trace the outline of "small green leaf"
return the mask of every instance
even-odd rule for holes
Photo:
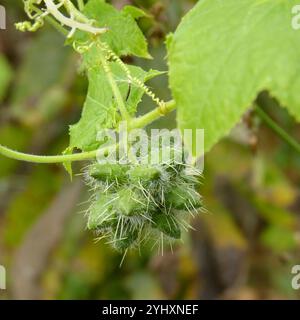
[[[80,121],[76,124],[70,127],[70,134],[71,138],[70,145],[71,148],[77,148],[86,151],[95,150],[102,144],[97,139],[97,134],[101,129],[108,128],[115,128],[121,119],[114,98],[113,93],[103,69],[99,67],[90,68],[88,72],[89,84],[89,88],[87,96]],[[127,109],[130,115],[134,115],[137,110],[137,106],[141,99],[144,93],[142,89],[134,85],[129,85],[126,74],[118,64],[113,62],[110,65],[112,72],[117,82]],[[144,82],[162,73],[151,70],[147,72],[138,67],[132,66],[127,66],[133,76]]]
[[[148,58],[152,57],[148,54],[147,42],[142,32],[135,21],[138,9],[135,10],[135,17],[129,14],[128,10],[133,13],[132,9],[125,8],[123,11],[119,11],[109,4],[108,4],[103,0],[91,0],[85,5],[84,14],[91,19],[94,19],[99,27],[108,27],[109,31],[101,36],[101,40],[107,43],[116,54],[120,56],[125,55],[134,55],[139,57]],[[88,35],[82,32],[77,32],[76,37],[77,39],[78,35],[81,40],[87,40]],[[137,15],[140,16],[141,12]]]
[[[104,128],[112,128],[118,121],[118,115],[114,103],[112,91],[106,78],[104,71],[100,68],[96,68],[90,69],[88,73],[89,87],[88,92],[80,120],[77,124],[70,126],[70,148],[76,148],[87,151],[96,149],[100,144],[96,139],[98,131]]]
[[[178,123],[180,128],[205,129],[205,150],[207,151],[233,128],[238,122],[244,113],[252,104],[261,91],[267,90],[285,106],[296,119],[300,121],[300,32],[293,29],[291,25],[291,9],[300,1],[294,0],[287,1],[279,0],[245,0],[241,1],[231,0],[222,1],[216,0],[202,0],[189,12],[180,25],[174,35],[168,38],[170,77],[171,88],[178,107]]]

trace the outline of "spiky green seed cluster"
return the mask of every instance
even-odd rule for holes
[[[170,241],[181,238],[181,230],[189,228],[188,219],[190,215],[194,215],[202,206],[201,197],[198,192],[200,175],[194,168],[188,165],[173,162],[171,163],[152,166],[139,164],[122,165],[118,164],[102,164],[94,163],[87,169],[86,176],[88,184],[92,187],[93,192],[92,203],[87,213],[88,217],[88,229],[97,231],[100,237],[106,238],[113,247],[120,251],[125,251],[129,248],[139,246],[143,241],[152,240],[159,241],[163,238]]]

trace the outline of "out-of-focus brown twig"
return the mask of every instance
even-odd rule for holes
[[[74,212],[74,208],[78,200],[83,185],[79,181],[69,186],[64,188],[57,196],[51,205],[36,223],[28,233],[25,239],[16,252],[12,263],[12,267],[10,276],[11,280],[11,297],[14,299],[42,299],[43,297],[40,281],[41,276],[45,269],[50,256],[52,252],[60,241],[63,235],[68,217]]]

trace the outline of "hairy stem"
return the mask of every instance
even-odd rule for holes
[[[71,30],[75,30],[77,29],[91,33],[96,35],[97,34],[105,33],[107,30],[107,28],[97,28],[90,25],[86,23],[82,23],[74,20],[65,16],[59,11],[57,7],[52,0],[44,0],[47,10],[55,19],[64,25],[68,26],[69,27],[73,29]],[[76,17],[77,12],[74,12]]]
[[[256,112],[259,117],[283,140],[294,149],[298,152],[300,153],[300,144],[292,137],[282,128],[272,119],[270,118],[268,114],[267,114],[258,106],[256,106],[255,109]]]
[[[160,106],[141,117],[133,119],[129,127],[129,129],[141,128],[145,127],[149,124],[161,117],[171,112],[176,109],[176,104],[174,100],[165,103],[164,109],[162,110]]]
[[[84,152],[76,154],[68,155],[42,156],[33,155],[19,152],[0,145],[0,154],[9,158],[21,161],[44,164],[59,163],[80,161],[89,160],[95,159],[99,151],[108,151],[115,146],[111,146],[104,149],[98,149],[88,152]],[[149,124],[166,114],[176,109],[175,101],[172,100],[166,103],[163,115],[161,108],[159,107],[139,118],[133,119],[130,124],[129,130],[141,128],[145,127]]]
[[[45,20],[48,21],[50,25],[51,25],[59,32],[64,36],[67,36],[69,32],[59,23],[53,18],[51,16],[47,16],[46,15]],[[43,14],[43,11],[38,8],[39,7],[33,6],[34,11],[40,14]]]

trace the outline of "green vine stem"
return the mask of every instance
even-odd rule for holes
[[[95,150],[88,152],[84,152],[76,154],[68,155],[42,156],[35,155],[23,153],[10,149],[4,146],[0,145],[0,154],[6,157],[17,160],[22,161],[34,163],[47,164],[70,162],[82,161],[95,159],[99,150]],[[173,99],[165,104],[163,112],[160,107],[153,110],[141,117],[133,119],[130,123],[129,130],[145,127],[159,118],[171,112],[176,109],[176,104]],[[256,106],[255,110],[258,116],[279,136],[287,143],[298,152],[300,153],[300,144],[294,139],[262,110],[260,107]],[[101,151],[107,151],[114,146],[110,147],[107,147],[107,149]]]
[[[145,127],[154,121],[163,116],[171,112],[176,109],[176,104],[174,100],[165,103],[163,107],[163,109],[161,106],[138,118],[132,119],[129,129],[141,128]]]
[[[21,161],[43,164],[47,164],[60,163],[82,161],[95,159],[99,151],[99,149],[88,152],[84,152],[76,154],[68,155],[42,156],[28,154],[19,152],[8,148],[4,146],[0,145],[0,154],[9,158]],[[129,130],[140,128],[142,128],[166,114],[172,112],[176,107],[175,101],[171,100],[172,101],[167,102],[164,108],[164,115],[160,107],[139,118],[133,119],[130,124]],[[116,146],[111,146],[101,151],[107,151]]]
[[[264,112],[259,106],[255,106],[255,110],[258,116],[282,139],[289,145],[298,152],[300,153],[300,144],[283,129],[272,119],[269,116],[269,115]]]
[[[78,11],[72,3],[68,0],[61,2],[71,15],[71,19],[67,17],[58,10],[58,6],[51,0],[43,0],[46,6],[47,12],[51,14],[55,19],[64,25],[70,27],[71,31],[67,37],[71,37],[77,29],[91,33],[95,35],[104,33],[109,29],[103,28],[94,27],[90,24],[88,19]],[[74,20],[73,18],[77,18],[79,20]],[[86,22],[80,22],[84,20]]]
[[[68,155],[46,156],[42,156],[34,155],[18,152],[8,148],[1,145],[0,146],[0,154],[9,158],[21,161],[44,164],[59,163],[79,161],[82,161],[96,158],[97,152],[98,151],[85,152],[76,154]]]

